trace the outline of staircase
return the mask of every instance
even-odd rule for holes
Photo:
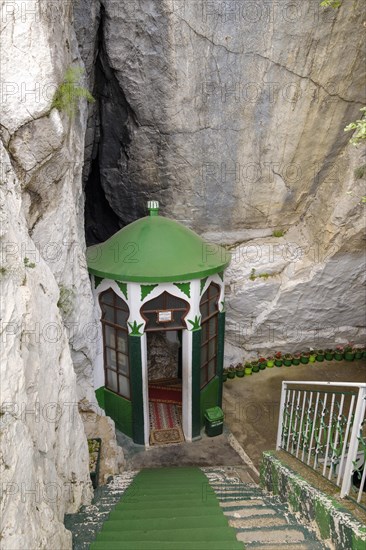
[[[244,546],[236,540],[235,530],[229,526],[213,490],[208,483],[206,477],[199,468],[144,469],[137,475],[105,522],[94,543],[89,548],[93,550],[243,550]]]
[[[327,548],[310,528],[300,524],[279,499],[264,492],[255,483],[243,483],[235,468],[163,468],[159,469],[145,469],[138,472],[128,472],[116,477],[96,494],[93,505],[86,507],[78,514],[67,516],[65,526],[73,532],[73,550],[238,550],[259,548],[265,550],[321,550]]]
[[[243,542],[246,549],[283,550],[321,550],[330,548],[317,538],[316,533],[309,527],[299,523],[296,518],[280,500],[279,498],[263,491],[257,484],[243,483],[234,468],[202,468],[215,492],[224,513],[229,521],[229,525],[235,528],[237,535],[237,540]]]

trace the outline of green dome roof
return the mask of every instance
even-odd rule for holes
[[[151,215],[140,219],[128,225],[103,243],[92,246],[87,249],[87,260],[89,272],[99,277],[116,280],[138,282],[173,282],[190,280],[221,272],[228,266],[230,259],[226,250],[215,244],[208,244],[195,233],[178,222],[157,215],[157,209],[151,211]]]

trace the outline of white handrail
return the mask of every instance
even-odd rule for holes
[[[333,481],[340,489],[341,498],[349,495],[352,488],[352,475],[356,470],[359,474],[361,482],[356,501],[360,502],[366,475],[366,465],[364,461],[365,434],[361,431],[365,429],[366,401],[366,383],[345,382],[283,381],[282,385],[279,418],[276,443],[276,449],[286,451],[328,479]],[[324,388],[341,388],[345,391],[328,391]],[[347,388],[357,390],[350,393]],[[309,386],[310,390],[300,387]]]

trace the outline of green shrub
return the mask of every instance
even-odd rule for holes
[[[84,87],[80,85],[81,78],[84,73],[83,69],[79,67],[69,67],[66,72],[62,83],[58,86],[53,99],[51,107],[65,112],[72,117],[76,113],[80,99],[84,98],[89,102],[94,102],[95,100],[89,91]]]

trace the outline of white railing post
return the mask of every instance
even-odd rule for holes
[[[353,463],[356,459],[359,444],[358,439],[360,433],[361,425],[364,419],[366,404],[366,387],[360,387],[356,406],[352,429],[345,467],[342,481],[340,497],[343,498],[348,495],[351,487],[351,477],[353,469]]]
[[[276,450],[280,450],[281,448],[282,436],[282,427],[283,423],[284,411],[285,398],[287,391],[287,384],[284,380],[282,383],[281,396],[279,414],[279,418],[277,434],[276,449]]]

